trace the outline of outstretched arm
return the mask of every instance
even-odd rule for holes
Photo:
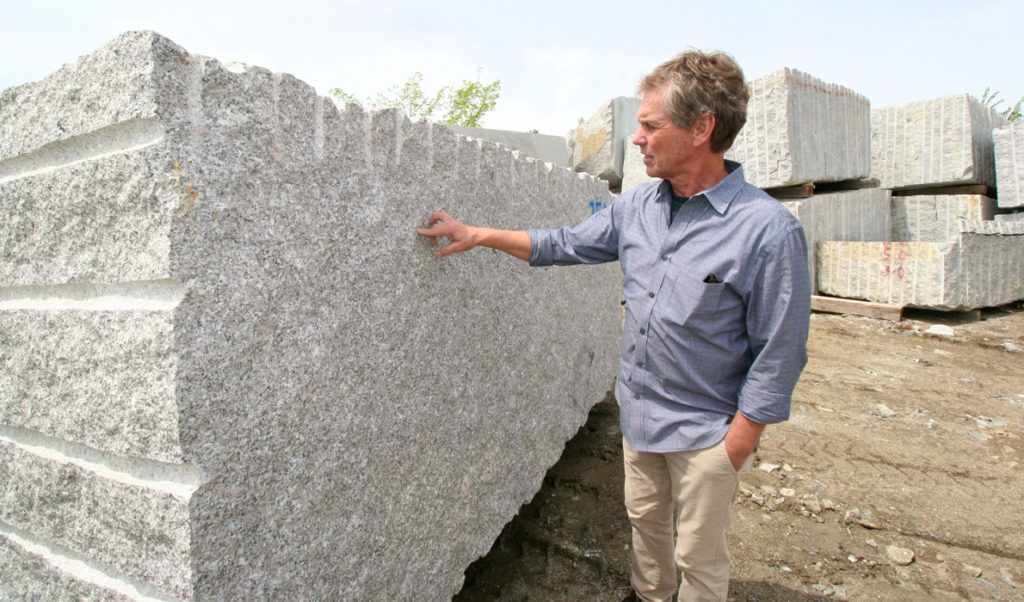
[[[467,251],[477,246],[483,246],[502,251],[522,260],[529,261],[532,249],[530,237],[526,231],[502,230],[464,225],[445,212],[439,212],[431,216],[428,228],[417,228],[417,234],[429,237],[431,245],[437,245],[437,237],[448,237],[451,242],[435,250],[435,256],[440,258],[453,253]]]

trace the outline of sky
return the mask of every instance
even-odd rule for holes
[[[497,107],[481,122],[484,127],[564,136],[582,118],[590,118],[607,99],[632,95],[641,76],[687,47],[724,50],[735,57],[750,80],[787,66],[865,95],[873,108],[967,92],[979,98],[987,87],[1011,104],[1024,95],[1024,2],[1016,0],[841,2],[733,0],[729,2],[558,0],[483,3],[460,0],[289,1],[101,0],[0,0],[0,90],[43,78],[63,65],[95,50],[127,30],[149,29],[161,33],[191,53],[212,57],[224,63],[240,62],[294,75],[326,95],[335,86],[368,99],[420,72],[427,91],[476,79],[502,82]]]

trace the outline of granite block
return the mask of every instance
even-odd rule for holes
[[[871,127],[872,177],[878,179],[883,188],[907,189],[969,184],[996,185],[993,147],[992,128],[1006,124],[1005,119],[966,93],[934,99],[878,108],[871,112]]]
[[[994,148],[998,207],[1011,208],[1024,207],[1024,124],[1016,122],[1003,127],[995,128],[992,133]]]
[[[807,199],[782,202],[800,222],[806,236],[809,252],[808,262],[813,294],[817,294],[817,262],[815,258],[816,243],[823,241],[888,241],[890,229],[890,212],[891,194],[889,190],[872,188],[816,195]]]
[[[588,173],[607,181],[610,188],[618,189],[622,186],[623,170],[623,140],[627,140],[637,131],[636,115],[640,105],[640,99],[627,97],[618,97],[603,103],[591,117],[569,132],[566,137],[571,165],[576,171]]]
[[[994,221],[1024,221],[1024,211],[1019,211],[1011,213],[999,214],[994,216]]]
[[[864,179],[871,171],[871,112],[867,98],[845,87],[825,82],[795,69],[783,68],[749,82],[750,100],[748,104],[747,120],[725,157],[743,163],[747,181],[760,188],[781,187],[813,182],[830,182]]]
[[[1003,305],[1024,298],[1024,279],[1020,279],[1020,266],[1024,260],[1024,222],[960,221],[958,237],[948,242],[821,242],[817,246],[819,290],[824,294],[906,306],[945,310],[962,310]]]
[[[187,530],[165,536],[165,549],[187,550],[189,565],[170,575],[141,568],[120,554],[101,512],[82,517],[78,530],[96,535],[97,545],[73,552],[105,579],[192,599],[448,599],[460,589],[465,567],[488,550],[503,526],[540,487],[543,475],[613,382],[620,331],[620,274],[616,265],[537,269],[485,249],[439,261],[413,229],[441,209],[466,221],[506,228],[551,227],[577,223],[613,198],[605,181],[527,158],[491,143],[459,137],[443,125],[411,123],[393,111],[366,113],[354,105],[340,110],[292,76],[193,55],[153,32],[132,32],[40,81],[0,94],[0,205],[13,218],[0,225],[0,356],[5,363],[0,423],[42,444],[16,463],[22,470],[0,512],[14,515],[50,565],[62,536],[46,522],[47,504],[24,504],[54,448],[72,447],[60,469],[68,473],[97,454],[102,465],[123,465],[131,479],[156,469],[202,475],[188,485]],[[99,473],[95,486],[120,502],[124,521],[148,525],[146,503]],[[57,514],[77,517],[73,504]]]
[[[914,196],[895,196],[892,200],[892,233],[891,240],[910,242],[945,242],[955,239],[960,231],[959,220],[973,221],[992,220],[995,212],[995,199],[980,195],[916,195]]]

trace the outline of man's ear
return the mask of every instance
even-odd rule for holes
[[[703,113],[694,122],[692,129],[694,133],[694,137],[693,144],[695,147],[707,143],[710,139],[714,130],[716,122],[715,116],[709,113]]]

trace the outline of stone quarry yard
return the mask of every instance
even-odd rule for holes
[[[752,470],[743,474],[734,512],[729,544],[733,557],[730,601],[878,600],[1024,600],[1024,303],[983,310],[981,321],[967,321],[963,315],[908,310],[902,322],[846,315],[812,314],[808,364],[796,389],[790,421],[767,428]],[[611,395],[594,407],[587,422],[546,477],[540,491],[506,527],[489,554],[470,567],[457,601],[514,600],[620,601],[628,592],[628,525],[622,505],[621,448],[617,407]]]

